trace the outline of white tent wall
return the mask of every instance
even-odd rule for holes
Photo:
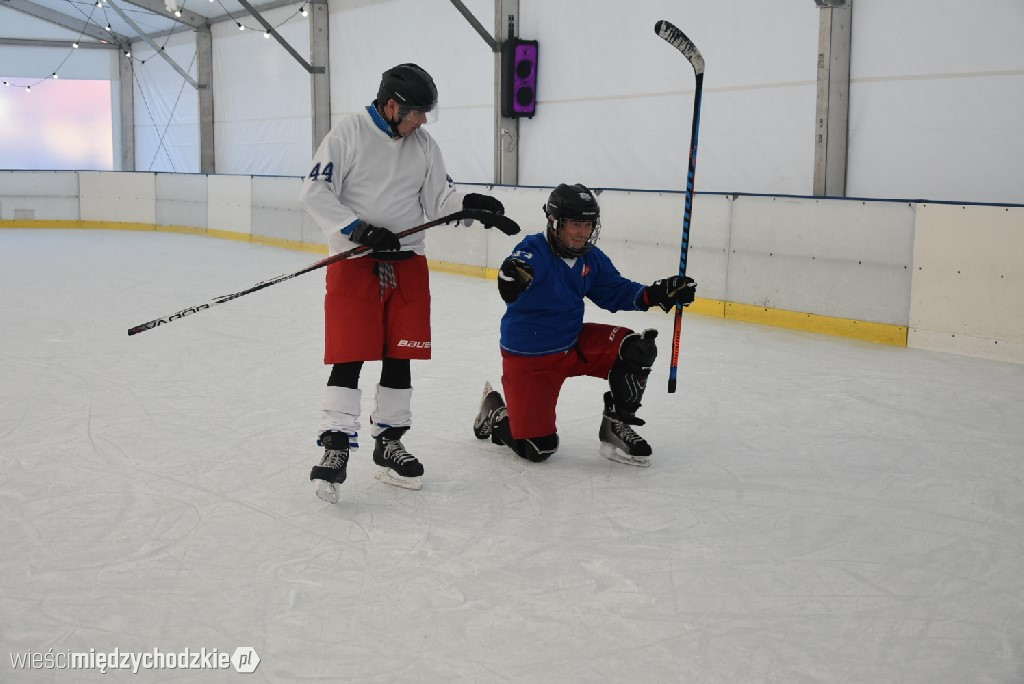
[[[683,7],[671,0],[648,0],[619,13],[608,2],[520,0],[520,36],[541,41],[537,117],[520,121],[519,184],[544,186],[571,179],[599,187],[680,190],[684,185],[693,82],[689,64],[652,33],[655,20],[668,17],[698,43],[707,60],[697,186],[701,191],[811,194],[819,11],[810,0],[743,4],[688,0]],[[1024,29],[1024,10],[1018,0],[984,0],[968,5],[952,0],[855,0],[853,14],[847,196],[955,201],[1024,203],[1024,129],[1017,112],[1024,111],[1024,53],[1017,44]],[[375,93],[381,71],[397,62],[414,61],[432,71],[441,93],[441,119],[429,129],[442,146],[451,175],[459,182],[489,183],[493,179],[494,55],[448,0],[330,0],[332,120],[366,105]],[[312,147],[310,75],[274,41],[229,21],[213,24],[216,165],[219,173],[300,176],[306,174]],[[144,44],[136,43],[137,169],[193,172],[199,169],[195,92]],[[0,46],[0,69],[6,76],[46,78],[69,54],[60,48]],[[110,79],[117,99],[118,51],[76,50],[60,68],[62,78]],[[74,33],[0,6],[0,35],[70,40]],[[277,29],[308,60],[309,19],[296,15]],[[167,40],[167,50],[183,68],[195,57],[195,35],[187,30]],[[494,0],[473,0],[466,5],[489,31],[494,31]],[[264,13],[275,26],[297,12],[298,3]],[[119,143],[119,109],[114,102],[115,148]],[[240,17],[249,28],[259,28],[254,18]]]
[[[226,21],[213,24],[214,145],[217,173],[264,175],[305,175],[311,157],[312,124],[311,119],[311,78],[305,69],[274,38],[265,38],[260,26],[254,18],[246,14],[237,18],[248,29],[241,32],[235,22]],[[308,61],[310,45],[308,18],[298,15],[300,4],[261,13],[283,38]],[[334,43],[334,51],[345,46]]]
[[[428,130],[442,148],[448,173],[458,182],[488,183],[493,179],[494,73],[494,56],[489,47],[448,0],[399,0],[391,2],[367,2],[363,0],[330,0],[330,13],[332,123],[341,115],[360,110],[375,98],[383,71],[399,63],[410,62],[418,64],[431,74],[439,91],[439,119]],[[489,32],[494,33],[494,0],[468,0],[465,5]]]
[[[134,101],[136,148],[136,170],[143,171],[196,173],[200,171],[198,106],[198,92],[167,61],[162,58],[144,41],[132,44],[134,79]],[[196,48],[195,32],[188,30],[155,41],[169,57],[197,81]]]
[[[1024,26],[1024,4],[1017,0],[984,0],[967,4],[955,0],[855,0],[853,7],[849,141],[847,195],[880,198],[922,198],[951,201],[1024,203],[1024,118],[1024,50],[1020,49]]]
[[[671,0],[634,3],[620,11],[606,11],[597,3],[580,0],[553,3],[540,0],[520,0],[521,37],[539,40],[538,105],[536,118],[520,121],[519,183],[531,185],[550,185],[573,180],[593,186],[652,189],[684,189],[694,86],[694,71],[684,57],[653,33],[656,20],[671,19],[694,40],[708,63],[701,122],[698,176],[702,190],[810,194],[813,179],[816,64],[819,12],[810,0],[763,3],[723,3],[710,0],[690,0],[683,6]]]

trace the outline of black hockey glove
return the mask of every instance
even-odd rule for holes
[[[414,253],[401,251],[401,245],[399,236],[388,229],[360,221],[350,235],[350,239],[355,242],[372,248],[372,256],[377,259],[388,261],[399,260],[410,258]]]
[[[498,277],[498,284],[499,294],[506,303],[511,304],[530,286],[534,276],[534,270],[532,266],[523,260],[514,257],[510,257],[504,261],[499,270]]]
[[[465,196],[463,202],[463,209],[470,210],[474,210],[478,209],[498,214],[504,214],[504,208],[502,203],[494,197],[475,193],[470,193]]]
[[[666,312],[671,310],[677,303],[684,307],[693,303],[696,289],[696,283],[692,278],[675,275],[665,279],[657,281],[644,290],[644,300],[648,307],[659,306]]]

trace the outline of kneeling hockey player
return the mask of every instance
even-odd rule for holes
[[[604,411],[599,433],[601,454],[612,460],[642,467],[648,466],[652,447],[631,428],[645,423],[636,417],[656,353],[656,330],[650,329],[638,333],[623,327],[584,323],[584,296],[608,311],[645,310],[656,305],[669,312],[677,303],[685,307],[694,301],[696,283],[690,278],[671,276],[646,286],[622,277],[604,252],[594,245],[600,232],[600,208],[592,192],[583,185],[560,184],[550,195],[544,208],[547,219],[546,232],[529,235],[499,267],[498,290],[508,309],[501,320],[500,337],[505,397],[485,384],[483,401],[474,425],[475,437],[506,445],[522,458],[541,463],[555,453],[559,443],[555,421],[555,408],[565,378],[584,375],[608,379],[611,390],[604,394]]]

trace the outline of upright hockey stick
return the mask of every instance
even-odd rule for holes
[[[695,45],[686,35],[670,22],[662,20],[655,24],[655,33],[681,52],[691,64],[696,76],[690,148],[684,209],[683,229],[680,255],[679,276],[686,276],[686,270],[693,197],[702,92],[702,85],[704,73],[704,59]],[[676,383],[683,307],[677,304],[675,315],[668,392],[675,393]]]
[[[232,294],[219,296],[206,303],[190,307],[173,314],[134,326],[127,331],[129,336],[175,321],[190,315],[216,306],[331,264],[371,250],[364,244],[343,252],[330,256],[296,272],[276,277],[259,283],[245,290]],[[460,211],[406,230],[399,232],[397,236],[402,237],[414,234],[444,223],[457,222],[466,219],[478,220],[485,228],[496,227],[507,235],[514,235],[520,232],[520,228],[516,222],[506,216],[482,210],[475,209]]]

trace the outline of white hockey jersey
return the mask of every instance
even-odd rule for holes
[[[328,238],[329,252],[333,255],[357,246],[342,230],[350,232],[356,221],[360,220],[398,232],[461,210],[464,195],[456,190],[454,183],[447,175],[439,146],[422,127],[405,138],[394,138],[387,123],[371,104],[363,111],[343,117],[323,140],[314,157],[312,168],[304,181],[300,196],[301,203]],[[424,231],[402,238],[402,249],[424,254]]]

